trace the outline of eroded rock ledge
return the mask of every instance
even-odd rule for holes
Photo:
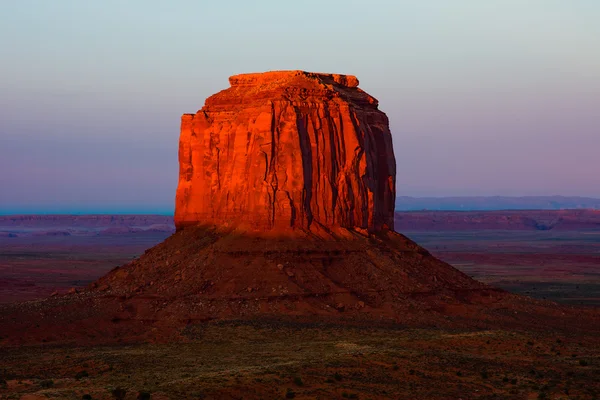
[[[251,85],[272,84],[281,81],[289,81],[290,78],[299,77],[303,79],[310,79],[314,81],[319,81],[325,83],[334,83],[342,86],[351,88],[358,87],[359,82],[356,76],[339,74],[319,73],[315,73],[298,70],[293,71],[273,71],[261,73],[252,73],[240,74],[232,76],[229,79],[231,86]]]

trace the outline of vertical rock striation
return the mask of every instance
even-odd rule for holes
[[[208,98],[203,108],[195,114],[185,114],[182,118],[179,153],[180,173],[176,197],[175,223],[178,229],[188,225],[244,226],[258,230],[279,230],[341,227],[366,229],[372,232],[393,228],[396,166],[387,116],[379,110],[377,100],[358,88],[358,81],[355,76],[291,71],[277,71],[233,76],[229,79],[231,87]]]

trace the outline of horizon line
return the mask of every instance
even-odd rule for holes
[[[4,210],[0,209],[0,216],[21,215],[159,215],[170,216],[174,215],[174,207],[136,207],[129,206],[117,207],[113,206],[103,207],[71,207],[67,206],[33,207],[28,207],[8,206]],[[519,196],[497,195],[457,196],[421,196],[399,195],[395,200],[409,199],[413,199],[417,200],[424,199],[428,200],[433,199],[441,200],[448,199],[496,199],[500,198],[507,199],[578,199],[589,200],[600,203],[600,197],[557,195],[531,195]],[[517,208],[495,208],[492,207],[488,210],[517,210]],[[557,207],[556,209],[581,209],[585,208],[564,207],[564,208]],[[522,210],[542,209],[526,207]],[[472,211],[484,211],[477,208]],[[409,210],[394,210],[397,211],[411,211]],[[466,210],[463,208],[456,211]],[[448,211],[447,208],[442,211]]]

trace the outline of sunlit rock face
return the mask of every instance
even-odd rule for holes
[[[176,197],[175,222],[178,229],[191,225],[241,226],[260,231],[287,231],[297,229],[308,230],[337,227],[366,229],[371,232],[393,228],[396,166],[387,116],[378,109],[378,100],[359,89],[357,77],[347,75],[312,73],[301,71],[277,71],[232,76],[229,80],[232,86],[208,98],[203,108],[195,114],[183,114],[179,150],[180,174]]]

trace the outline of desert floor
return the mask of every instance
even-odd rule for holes
[[[151,343],[80,347],[52,344],[0,348],[0,399],[79,399],[88,394],[94,399],[118,399],[118,388],[126,390],[125,399],[136,399],[141,391],[150,394],[152,399],[327,399],[334,398],[375,399],[379,398],[408,399],[592,399],[600,397],[600,338],[580,332],[543,330],[470,330],[452,331],[439,328],[416,329],[402,326],[345,326],[287,321],[241,321],[211,322],[190,326],[183,342],[167,344]],[[477,279],[513,292],[573,305],[600,306],[600,233],[585,231],[464,231],[457,232],[403,232],[437,256]],[[58,236],[0,237],[0,302],[27,301],[88,284],[116,266],[127,262],[169,235],[164,232],[140,232],[88,236]]]
[[[76,348],[56,346],[39,346],[1,349],[3,387],[0,391],[0,399],[18,399],[27,392],[54,399],[81,399],[85,393],[96,399],[112,399],[114,390],[121,387],[127,391],[126,399],[135,399],[139,392],[149,392],[153,399],[314,399],[349,398],[360,399],[397,398],[408,399],[592,399],[600,395],[600,339],[553,332],[487,331],[446,331],[437,329],[359,328],[268,322],[242,323],[229,322],[204,324],[188,329],[186,342],[174,344],[146,344]]]

